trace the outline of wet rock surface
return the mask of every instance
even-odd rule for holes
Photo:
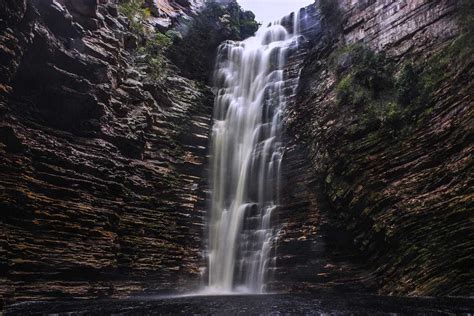
[[[170,297],[165,298],[153,297],[132,298],[125,300],[111,300],[79,302],[31,303],[18,304],[10,307],[6,310],[6,315],[21,315],[27,313],[31,315],[45,315],[49,314],[64,315],[159,315],[167,314],[220,315],[238,314],[257,315],[263,314],[268,315],[294,314],[315,315],[447,315],[469,315],[474,308],[473,301],[469,299],[455,298],[436,299],[432,298],[406,298],[354,295],[339,296],[329,293],[318,293],[310,295],[303,295],[299,294],[285,295],[273,294],[252,296],[246,295],[218,296]]]

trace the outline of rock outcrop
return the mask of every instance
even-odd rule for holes
[[[280,217],[283,227],[279,242],[278,278],[286,280],[294,273],[310,288],[328,287],[328,283],[365,287],[383,294],[412,295],[473,295],[472,253],[474,230],[472,222],[472,144],[473,88],[472,29],[460,30],[459,12],[472,9],[470,2],[454,1],[339,1],[339,6],[330,0],[317,2],[323,28],[307,39],[311,41],[306,57],[302,58],[300,85],[297,94],[289,103],[286,118],[290,143],[285,164],[286,176],[294,185],[288,188]],[[333,250],[338,240],[353,245],[354,258],[346,248],[342,261],[334,261]],[[320,246],[330,243],[324,250]]]
[[[151,79],[137,52],[127,48],[130,38],[129,23],[111,1],[15,1],[2,2],[0,6],[1,25],[0,44],[1,67],[0,137],[0,296],[5,302],[53,297],[82,297],[121,296],[143,291],[179,290],[185,281],[187,289],[199,281],[203,195],[200,189],[203,173],[213,101],[213,95],[205,82],[193,81],[178,75],[171,65],[164,80],[156,81]]]
[[[146,0],[146,5],[150,8],[152,16],[151,21],[158,27],[162,29],[168,29],[177,25],[184,20],[191,20],[204,6],[206,0]]]

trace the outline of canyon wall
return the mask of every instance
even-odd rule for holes
[[[300,280],[289,288],[319,289],[331,286],[346,289],[352,286],[384,294],[409,295],[473,295],[472,252],[474,232],[472,206],[472,142],[473,96],[472,21],[462,16],[472,14],[472,3],[459,1],[375,1],[320,1],[311,19],[320,19],[322,30],[306,37],[310,43],[305,57],[301,58],[301,78],[297,93],[289,102],[286,115],[287,132],[291,141],[286,154],[285,176],[292,185],[287,186],[279,220],[282,229],[278,244],[277,288],[285,288],[284,283],[295,275]],[[354,246],[340,253],[340,243]]]
[[[2,2],[0,6],[1,25],[0,44],[1,68],[0,135],[0,296],[3,301],[68,297],[90,297],[121,296],[143,291],[179,290],[184,285],[188,288],[196,285],[200,280],[203,203],[202,180],[214,96],[205,82],[192,81],[178,74],[179,69],[167,66],[165,75],[159,81],[153,77],[142,53],[136,53],[140,39],[130,31],[130,24],[112,1],[15,1]]]
[[[199,283],[205,201],[205,166],[213,98],[207,83],[213,51],[221,39],[238,37],[219,28],[227,19],[216,19],[210,26],[214,32],[203,32],[204,28],[193,28],[195,37],[173,45],[157,74],[146,53],[139,49],[143,41],[132,32],[133,23],[120,13],[113,1],[5,0],[0,6],[0,295],[3,302],[64,297],[122,297],[132,293],[173,291],[191,288]],[[368,1],[321,1],[303,10],[301,50],[290,58],[287,71],[289,99],[285,117],[288,144],[284,159],[282,205],[274,221],[281,228],[276,249],[277,261],[273,289],[302,291],[328,289],[414,295],[472,295],[473,275],[472,175],[472,38],[461,21],[462,1]],[[163,31],[196,14],[201,1],[159,1],[151,6],[150,24]]]

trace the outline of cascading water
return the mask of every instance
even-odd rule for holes
[[[275,230],[271,225],[271,216],[279,202],[280,178],[280,169],[284,147],[281,138],[281,114],[285,103],[284,84],[284,70],[289,50],[297,46],[298,24],[296,21],[291,34],[279,23],[260,28],[255,36],[241,42],[226,42],[219,47],[215,74],[216,94],[212,135],[211,170],[211,211],[209,221],[208,272],[208,290],[217,293],[241,292],[262,293],[265,289],[265,281],[275,262],[272,252]]]

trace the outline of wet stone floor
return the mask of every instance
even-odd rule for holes
[[[277,294],[262,295],[205,296],[157,297],[140,297],[121,300],[66,301],[21,303],[9,306],[4,312],[5,315],[165,315],[298,315],[474,315],[474,299],[462,298],[405,298],[357,295],[327,295]]]

